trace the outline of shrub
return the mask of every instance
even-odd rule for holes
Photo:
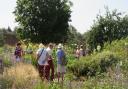
[[[104,51],[107,51],[108,50],[112,52],[117,54],[117,55],[121,60],[120,61],[120,65],[123,70],[128,70],[128,36],[127,38],[119,40],[116,40],[114,41],[110,44],[106,43],[104,47]]]
[[[84,57],[79,60],[75,60],[71,63],[73,64],[68,65],[69,72],[70,71],[71,71],[77,76],[93,76],[97,74],[98,73],[102,73],[107,71],[107,68],[117,63],[118,61],[118,57],[117,59],[116,54],[112,53],[108,51],[107,52],[103,52],[90,56]]]
[[[119,65],[122,66],[120,67],[126,70],[128,69],[128,62],[127,57],[128,59],[128,48],[127,44],[128,42],[128,38],[125,39],[117,40],[112,42],[111,44],[107,43],[105,43],[105,45],[102,51],[100,52],[96,52],[96,53],[89,56],[83,57],[79,60],[74,60],[70,62],[70,60],[68,66],[69,71],[74,72],[72,73],[76,75],[77,76],[95,76],[96,74],[100,74],[104,72],[106,72],[109,67],[116,66],[118,62],[119,63],[123,65]]]

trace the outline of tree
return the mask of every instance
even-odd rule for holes
[[[17,43],[18,39],[16,38],[16,34],[12,31],[11,31],[10,27],[6,28],[0,28],[0,46],[4,46],[4,44],[13,45],[13,46]]]
[[[18,26],[17,32],[19,35],[21,39],[29,39],[33,42],[41,42],[45,43],[52,42],[65,42],[67,38],[67,34],[69,30],[68,29],[68,21],[70,21],[71,12],[70,8],[70,4],[71,2],[67,0],[17,0],[17,5],[15,9],[14,13],[16,17],[16,20],[19,24],[19,28]]]
[[[8,26],[7,30],[8,32],[12,32],[11,28]]]
[[[128,35],[128,16],[126,15],[127,16],[122,16],[122,13],[118,12],[116,11],[118,10],[112,10],[114,11],[110,12],[107,7],[106,10],[106,14],[104,15],[97,15],[97,19],[92,26],[90,31],[84,34],[86,35],[85,37],[87,38],[85,38],[87,43],[89,44],[91,49],[93,49],[97,47],[97,45],[99,45],[103,47],[104,43],[107,42],[111,43],[114,39],[115,40],[127,37]]]
[[[68,36],[67,43],[70,44],[83,44],[83,38],[81,33],[77,32],[77,30],[74,26],[70,25],[69,28]]]

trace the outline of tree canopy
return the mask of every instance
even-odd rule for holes
[[[33,42],[44,42],[42,43],[54,42],[59,43],[57,42],[62,42],[66,41],[67,37],[68,29],[68,22],[70,21],[71,13],[70,6],[71,2],[67,0],[17,0],[17,5],[14,12],[16,18],[15,18],[19,25],[17,28],[17,33],[20,37],[22,39],[30,39],[32,43]]]
[[[106,9],[106,14],[104,15],[97,15],[97,19],[92,26],[90,31],[86,32],[84,37],[86,38],[86,42],[89,44],[91,49],[93,49],[97,47],[97,45],[99,45],[103,46],[105,42],[109,42],[110,43],[114,40],[115,40],[127,37],[128,35],[128,17],[127,15],[123,16],[123,14],[119,12],[116,11],[118,10],[113,10],[111,13],[107,7]]]

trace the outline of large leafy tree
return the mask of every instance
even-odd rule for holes
[[[67,0],[17,0],[17,5],[15,9],[14,13],[16,17],[16,20],[19,24],[19,28],[18,26],[17,32],[20,37],[20,38],[25,39],[29,39],[33,42],[41,42],[45,43],[52,42],[65,42],[67,38],[68,28],[68,21],[70,21],[71,12],[70,7],[70,2]]]
[[[114,40],[124,38],[128,36],[128,17],[127,15],[123,16],[122,13],[118,13],[117,10],[115,10],[111,12],[110,12],[108,8],[106,8],[106,14],[104,15],[99,15],[97,16],[97,20],[96,20],[91,28],[91,30],[86,33],[85,32],[86,42],[89,44],[91,49],[93,49],[97,47],[97,45],[99,45],[103,46],[104,44],[104,42],[108,42],[110,43]]]

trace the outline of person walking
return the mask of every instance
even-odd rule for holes
[[[64,66],[63,61],[65,57],[65,53],[63,49],[61,48],[63,47],[62,44],[60,44],[58,45],[57,56],[57,69],[58,79],[58,83],[60,81],[60,77],[62,77],[62,83],[64,79],[64,73],[66,72],[65,65]]]
[[[49,80],[50,78],[52,82],[54,78],[54,67],[52,55],[53,51],[52,52],[53,46],[52,42],[51,44],[50,42],[46,50],[47,51],[49,55],[48,59],[49,69],[48,67],[49,71],[48,69],[49,73],[48,71],[49,75],[48,73]],[[50,71],[51,69],[51,73]],[[51,78],[50,76],[51,74]]]
[[[38,61],[37,65],[39,73],[40,76],[42,80],[46,79],[49,80],[47,71],[48,69],[47,70],[48,67],[46,66],[49,66],[48,63],[47,59],[48,61],[48,54],[44,45],[41,43],[39,46],[39,48],[36,53],[37,57],[37,63]]]

